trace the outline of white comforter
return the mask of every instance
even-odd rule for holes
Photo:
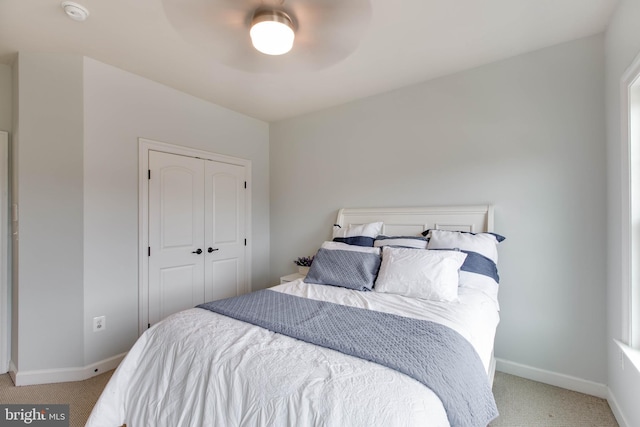
[[[141,336],[115,372],[93,410],[86,426],[181,426],[448,426],[447,416],[439,399],[431,390],[412,378],[380,365],[288,337],[202,309],[194,308],[176,314],[155,325]],[[491,298],[476,290],[460,288],[460,303],[441,303],[373,292],[361,292],[335,287],[307,284],[299,280],[270,289],[290,294],[438,322],[454,329],[468,339],[477,351],[488,372],[496,327],[499,320],[497,307]]]

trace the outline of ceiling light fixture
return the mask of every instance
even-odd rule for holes
[[[254,47],[259,51],[268,55],[281,55],[287,53],[292,49],[295,36],[292,20],[286,13],[278,10],[262,10],[255,12],[251,23],[250,36]]]
[[[83,6],[79,4],[69,1],[65,1],[60,4],[63,8],[65,13],[72,19],[76,21],[80,21],[81,22],[86,20],[89,15],[89,11]]]

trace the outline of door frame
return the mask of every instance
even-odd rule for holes
[[[247,239],[245,250],[245,272],[247,280],[247,292],[252,291],[251,260],[252,247],[251,208],[251,161],[249,160],[171,144],[138,137],[139,153],[139,248],[139,336],[147,329],[149,310],[148,304],[149,284],[148,270],[149,266],[148,259],[149,235],[149,190],[148,174],[149,166],[149,151],[158,151],[170,154],[180,155],[242,166],[245,168],[245,176],[247,183],[245,194],[245,227]]]
[[[8,234],[10,220],[9,217],[9,152],[8,148],[9,144],[9,136],[8,132],[0,131],[0,240],[0,311],[3,317],[0,320],[0,375],[9,371],[10,351],[11,349],[10,330],[12,314],[11,292],[9,286],[9,245]]]

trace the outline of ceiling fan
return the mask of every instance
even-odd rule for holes
[[[318,70],[334,64],[344,59],[356,49],[371,19],[370,0],[181,0],[162,0],[166,16],[171,25],[185,40],[216,60],[231,67],[249,72],[270,73]],[[295,34],[293,46],[288,53],[276,56],[262,53],[254,48],[250,34],[252,24],[271,14],[284,20],[288,19]]]

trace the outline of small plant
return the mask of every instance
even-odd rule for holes
[[[298,266],[306,267],[310,267],[314,257],[312,256],[307,256],[305,257],[299,257],[295,260],[292,262]]]

